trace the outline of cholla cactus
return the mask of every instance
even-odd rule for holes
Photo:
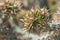
[[[10,16],[12,16],[12,17],[16,19],[15,16],[16,18],[16,14],[20,11],[19,10],[17,6],[14,6],[14,3],[6,2],[8,3],[5,2],[3,3],[2,4],[0,7],[2,17],[3,16],[5,17],[1,19],[3,20],[3,23],[7,24],[5,22],[9,20]]]
[[[37,31],[41,30],[46,29],[48,24],[47,25],[48,17],[48,12],[44,11],[46,10],[42,11],[45,13],[41,13],[43,12],[39,9],[38,9],[34,12],[30,11],[28,15],[27,13],[27,19],[25,18],[27,20],[24,21],[26,30],[27,30],[31,32],[31,31],[35,32],[33,31]]]

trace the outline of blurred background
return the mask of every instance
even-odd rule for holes
[[[0,40],[60,40],[60,0],[0,0]],[[40,17],[42,16],[43,18]],[[39,20],[34,20],[37,19]],[[40,15],[41,13],[42,15]],[[39,23],[40,22],[42,23]],[[27,30],[29,31],[26,31]]]

